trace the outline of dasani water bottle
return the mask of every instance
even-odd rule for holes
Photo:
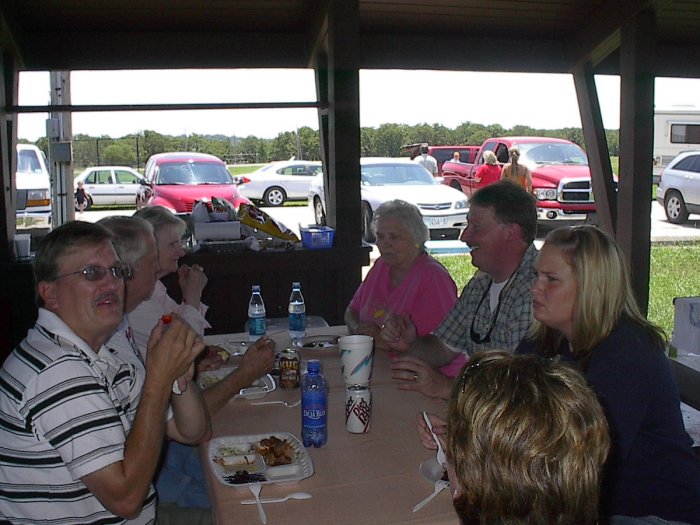
[[[301,399],[302,425],[301,434],[304,447],[322,447],[327,441],[327,406],[328,386],[326,380],[320,372],[320,360],[312,359],[307,362],[307,373],[304,377],[301,387]]]

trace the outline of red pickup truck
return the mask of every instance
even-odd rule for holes
[[[443,183],[461,190],[468,196],[481,187],[481,181],[475,177],[477,169],[483,164],[483,153],[488,150],[493,151],[501,165],[508,163],[508,149],[513,146],[517,146],[521,152],[519,162],[530,169],[533,183],[533,192],[537,199],[538,222],[567,221],[581,221],[593,218],[596,208],[593,197],[590,171],[586,154],[578,145],[564,139],[541,137],[501,137],[487,139],[481,146],[474,163],[465,163],[445,162],[442,169]]]

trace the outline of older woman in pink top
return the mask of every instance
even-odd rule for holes
[[[377,245],[381,254],[356,292],[345,313],[345,320],[350,333],[371,335],[375,342],[375,348],[389,351],[380,335],[384,323],[390,314],[410,317],[420,335],[427,335],[438,327],[457,300],[457,290],[456,285],[444,266],[424,251],[423,245],[429,238],[429,232],[417,207],[401,200],[392,200],[381,205],[375,213],[373,224],[376,231]],[[466,359],[459,358],[440,370],[451,377],[455,377]]]

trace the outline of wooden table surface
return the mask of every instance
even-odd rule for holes
[[[458,520],[453,509],[449,491],[445,490],[431,502],[416,513],[412,512],[414,505],[433,491],[433,485],[419,474],[420,463],[435,456],[432,452],[422,447],[417,438],[416,425],[422,409],[443,415],[447,412],[444,401],[429,399],[419,393],[398,390],[389,370],[390,358],[383,352],[376,352],[371,384],[372,400],[371,431],[365,434],[352,434],[346,431],[344,415],[345,389],[340,370],[339,349],[301,349],[301,361],[316,358],[321,360],[322,372],[329,383],[328,414],[328,442],[323,448],[307,448],[316,471],[312,476],[289,485],[263,485],[261,497],[279,497],[298,490],[311,493],[313,498],[264,505],[269,524],[402,524],[409,523],[458,525]],[[300,439],[301,407],[289,408],[279,405],[253,406],[249,400],[238,398],[231,401],[213,417],[214,437],[283,432],[290,432]],[[200,454],[204,467],[215,524],[254,524],[260,522],[256,505],[241,505],[240,500],[252,498],[250,490],[224,486],[213,473],[206,442],[200,446]],[[293,401],[300,398],[300,388],[290,390],[277,389],[258,401],[281,400]],[[307,329],[307,335],[345,335],[347,331],[345,326]],[[207,336],[208,345],[228,340],[245,340],[245,334]],[[279,350],[289,345],[289,337],[285,331],[271,334]]]

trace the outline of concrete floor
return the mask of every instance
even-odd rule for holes
[[[685,427],[687,432],[693,440],[695,446],[700,446],[700,411],[694,409],[685,404],[681,403],[681,409]]]

